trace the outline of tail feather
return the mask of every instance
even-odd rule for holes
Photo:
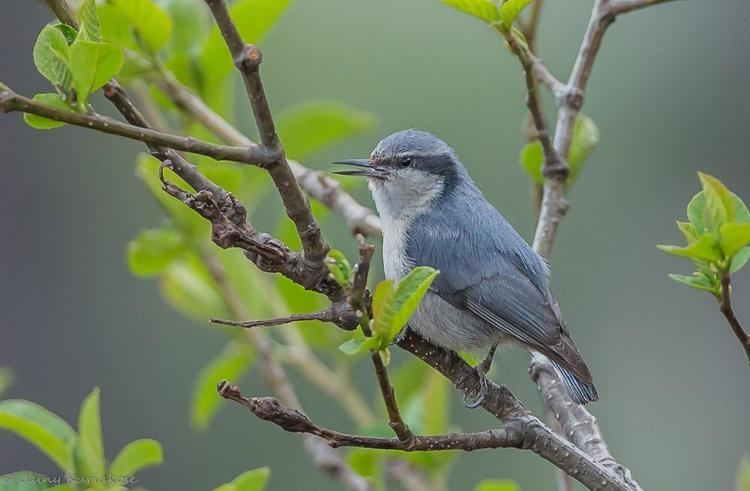
[[[579,404],[586,404],[598,400],[599,396],[595,386],[591,383],[587,383],[581,380],[567,369],[556,362],[552,362],[560,378],[567,393],[573,401]]]

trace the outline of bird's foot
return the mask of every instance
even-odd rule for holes
[[[488,383],[486,374],[489,372],[495,352],[497,348],[497,343],[491,347],[491,348],[488,354],[482,362],[475,368],[480,382],[480,389],[477,398],[473,401],[468,400],[465,393],[463,397],[463,403],[466,408],[473,409],[480,406],[485,399],[488,389]]]

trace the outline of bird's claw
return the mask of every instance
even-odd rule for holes
[[[464,406],[469,409],[473,409],[479,407],[484,400],[488,391],[488,385],[485,371],[483,366],[479,364],[476,369],[480,384],[480,388],[479,393],[477,397],[474,401],[469,401],[466,394],[464,394],[463,399]]]

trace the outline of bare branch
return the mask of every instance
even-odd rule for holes
[[[210,319],[210,322],[216,324],[247,328],[278,326],[295,322],[313,320],[324,322],[333,322],[343,329],[354,330],[359,324],[359,319],[352,311],[348,304],[332,303],[329,308],[319,312],[303,314],[294,314],[284,317],[270,319],[251,321],[238,321],[218,319]]]
[[[370,209],[360,204],[335,180],[320,172],[315,171],[293,160],[287,160],[290,168],[301,188],[310,196],[318,200],[342,218],[352,233],[360,233],[369,237],[378,237],[382,235],[379,217]],[[255,143],[214,111],[199,97],[168,73],[165,73],[159,86],[178,108],[210,131],[227,144],[249,146]]]
[[[275,157],[267,169],[278,190],[287,213],[294,223],[303,245],[305,263],[307,268],[316,271],[324,271],[326,267],[323,262],[329,249],[313,216],[308,203],[297,182],[284,155],[283,149],[276,133],[272,115],[259,73],[262,55],[258,48],[243,41],[230,16],[224,0],[206,0],[238,69],[242,75],[259,132],[261,144]]]
[[[750,362],[750,337],[741,325],[734,312],[731,301],[731,279],[729,271],[724,271],[721,276],[721,294],[719,300],[720,306],[720,310],[725,317],[735,335],[738,339]]]
[[[258,145],[246,146],[231,146],[212,143],[193,138],[165,133],[153,129],[136,126],[118,121],[96,113],[82,113],[56,108],[25,97],[10,91],[0,92],[0,113],[4,113],[16,111],[44,117],[54,120],[146,143],[150,145],[165,146],[178,150],[207,156],[219,160],[230,160],[263,166],[272,162],[272,157],[264,147]]]
[[[613,490],[626,489],[612,482],[613,475],[598,465],[579,449],[558,437],[532,414],[519,415],[506,421],[502,428],[470,433],[455,433],[431,436],[413,436],[408,440],[380,438],[348,434],[318,426],[300,411],[282,406],[276,399],[264,397],[245,398],[237,387],[223,381],[217,387],[220,395],[244,406],[259,418],[272,422],[286,431],[316,435],[324,439],[334,448],[345,446],[410,452],[415,451],[435,451],[458,450],[469,451],[494,448],[515,448],[531,450],[552,463],[564,469],[588,488],[599,490]]]

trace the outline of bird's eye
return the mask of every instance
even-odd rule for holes
[[[404,157],[406,158],[402,158],[400,162],[400,166],[406,168],[404,167],[409,167],[412,163],[412,159],[408,157]]]

